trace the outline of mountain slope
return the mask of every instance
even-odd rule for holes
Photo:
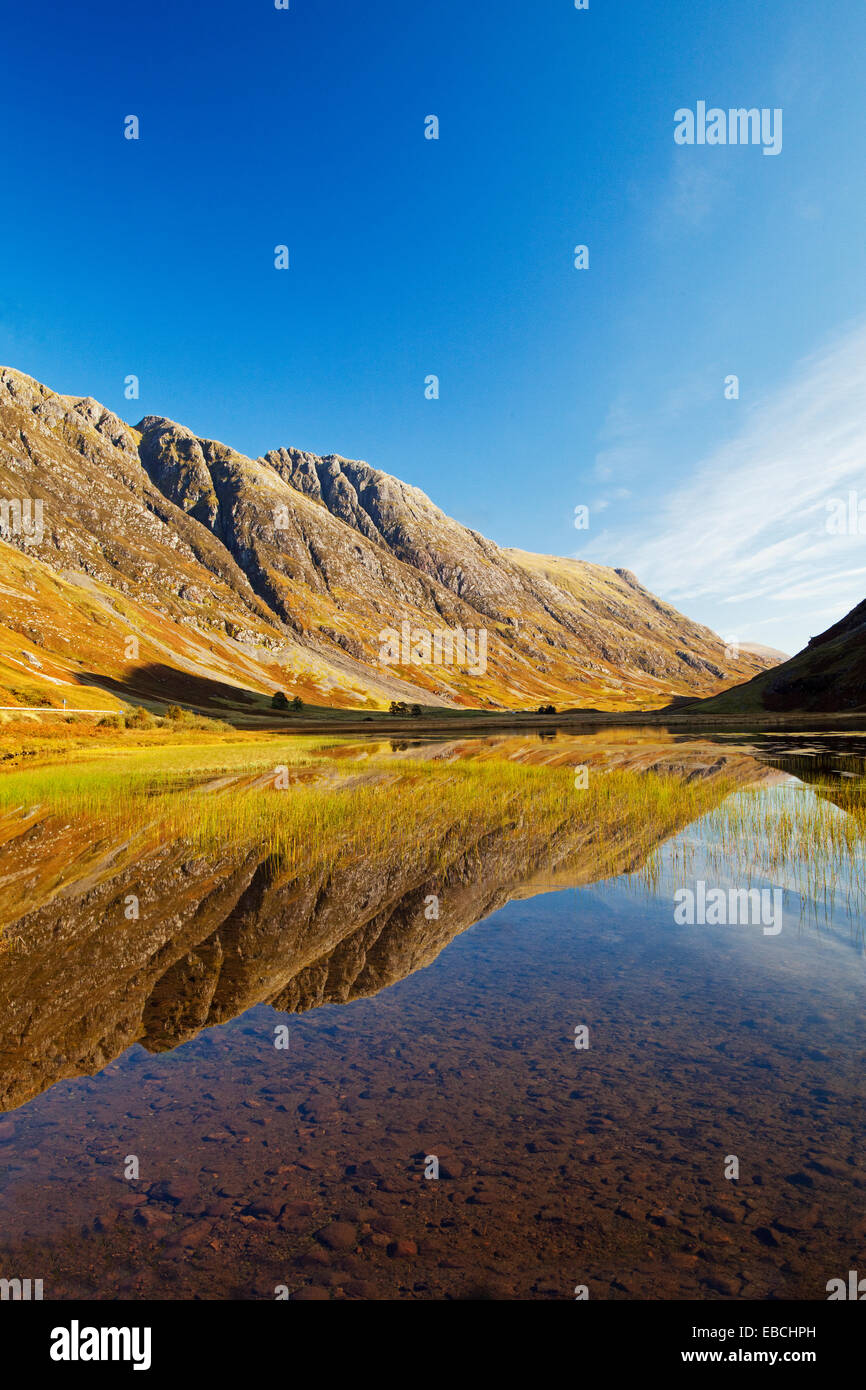
[[[759,711],[794,713],[826,712],[839,713],[866,710],[866,600],[832,627],[810,641],[806,648],[789,660],[741,685],[732,688],[694,707],[702,714]]]
[[[247,690],[268,693],[298,671],[308,695],[327,696],[329,682],[361,703],[385,695],[307,650],[301,653],[289,630],[254,591],[248,577],[221,542],[152,484],[139,458],[140,435],[94,401],[60,397],[17,372],[0,371],[0,499],[29,502],[32,535],[10,513],[0,546],[0,672],[7,694],[4,704],[61,704],[102,708],[120,703],[105,691],[210,704]],[[36,528],[37,504],[41,504],[41,525]],[[29,679],[15,681],[23,666]],[[54,661],[53,678],[45,674]]]
[[[311,703],[378,708],[397,697],[445,707],[532,708],[540,702],[625,709],[657,706],[673,696],[709,694],[766,666],[767,659],[749,654],[728,661],[722,640],[653,597],[626,571],[504,550],[443,514],[422,492],[361,463],[282,449],[255,461],[164,418],[149,416],[133,428],[93,400],[61,396],[18,372],[0,368],[0,498],[43,507],[40,528],[9,512],[0,533],[0,682],[7,692],[1,703],[107,707],[121,699],[181,700],[204,707],[264,708],[270,692],[281,687]],[[407,621],[411,631],[485,631],[487,660],[454,664],[383,663],[381,634]]]
[[[298,490],[373,543],[438,582],[467,603],[488,623],[496,623],[498,638],[516,656],[531,659],[553,687],[565,687],[565,700],[574,699],[576,683],[582,700],[594,695],[605,708],[653,700],[661,688],[677,693],[715,687],[735,679],[738,672],[772,664],[766,657],[743,651],[737,659],[727,656],[723,641],[707,628],[693,623],[644,589],[629,571],[505,549],[445,515],[419,490],[365,464],[334,455],[323,458],[297,450],[279,449],[260,459]]]

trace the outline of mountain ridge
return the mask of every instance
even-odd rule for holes
[[[446,515],[419,489],[360,461],[281,447],[255,460],[164,417],[149,414],[132,427],[91,397],[62,396],[10,367],[0,370],[0,498],[39,500],[46,518],[40,538],[6,530],[0,547],[4,570],[13,576],[12,595],[0,593],[0,681],[14,691],[7,667],[22,664],[14,642],[27,638],[31,685],[65,684],[75,705],[81,684],[151,700],[181,696],[203,706],[239,701],[259,710],[276,688],[299,694],[306,702],[372,710],[398,697],[429,705],[499,709],[534,708],[539,701],[617,709],[658,707],[677,695],[710,695],[730,682],[743,681],[768,664],[761,656],[727,654],[722,639],[649,593],[629,571],[506,549]],[[418,629],[486,630],[486,669],[384,661],[380,634],[405,622]],[[73,670],[59,628],[65,622],[94,659]],[[91,628],[111,627],[111,659]],[[140,639],[135,661],[121,651],[130,634]],[[37,593],[28,596],[22,554]]]

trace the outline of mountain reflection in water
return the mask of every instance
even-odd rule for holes
[[[577,1282],[597,1297],[825,1297],[823,1282],[853,1267],[864,1232],[844,1211],[862,1197],[862,962],[847,931],[811,933],[790,922],[776,942],[744,929],[672,927],[674,856],[665,849],[655,884],[633,885],[648,848],[622,832],[602,846],[590,826],[546,835],[521,821],[479,828],[471,843],[428,843],[410,822],[385,858],[288,875],[265,853],[192,854],[182,841],[161,844],[131,865],[111,845],[59,876],[52,826],[27,827],[28,912],[8,921],[0,968],[0,1142],[4,1254],[52,1261],[55,1297],[269,1297],[283,1283],[299,1297],[570,1297]],[[837,748],[649,737],[469,740],[396,749],[402,758],[516,757],[524,761],[664,771],[708,788],[710,807],[731,788],[833,770]],[[0,878],[21,873],[21,844],[7,832],[0,855]],[[738,1183],[723,1180],[723,1161],[733,1152],[743,1166]],[[424,1182],[424,1157],[438,1155],[442,1180]],[[572,1045],[577,1024],[591,1029],[586,1054]],[[289,1023],[289,1050],[274,1048],[275,1026]],[[140,1157],[141,1179],[123,1180],[129,1154]],[[138,919],[125,916],[130,894],[140,902]]]

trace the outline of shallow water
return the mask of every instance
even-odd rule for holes
[[[127,1298],[573,1298],[581,1285],[592,1298],[826,1298],[826,1281],[866,1267],[862,1019],[864,996],[863,918],[850,907],[833,919],[785,894],[781,927],[677,924],[672,906],[687,846],[687,880],[727,886],[723,867],[705,860],[702,827],[693,825],[666,846],[652,886],[635,874],[557,891],[567,874],[469,886],[454,938],[380,963],[381,987],[369,996],[294,1012],[256,1003],[222,1025],[199,1029],[200,994],[212,999],[230,959],[225,938],[217,962],[201,950],[163,972],[145,1008],[151,1049],[166,1031],[190,1040],[164,1051],[118,1045],[115,1057],[106,1025],[94,1074],[61,1081],[65,1040],[60,1036],[27,1053],[26,1036],[66,988],[61,969],[51,981],[34,975],[19,1050],[6,1038],[0,1062],[34,1097],[0,1115],[0,1276],[43,1279],[46,1297]],[[800,736],[749,741],[756,768],[850,770],[866,743]],[[296,1006],[304,1008],[344,986],[347,953],[361,949],[353,936],[330,953],[328,983],[306,981]],[[114,966],[100,933],[86,977],[94,1015],[106,1008],[106,976]],[[705,741],[706,766],[735,741]],[[569,740],[545,740],[545,757],[569,749]],[[496,908],[475,926],[463,926],[491,900]],[[588,1047],[574,1046],[579,1027],[588,1028]],[[635,733],[632,754],[645,753],[645,736]],[[496,886],[514,900],[498,908]],[[64,931],[77,908],[65,903]],[[135,993],[135,970],[122,987]]]

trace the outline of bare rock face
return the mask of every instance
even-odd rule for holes
[[[726,656],[722,640],[649,594],[628,571],[502,549],[442,513],[421,491],[361,462],[281,448],[256,461],[161,417],[147,416],[134,429],[90,398],[63,397],[12,369],[0,369],[0,498],[41,506],[39,526],[3,521],[0,556],[8,581],[0,605],[0,683],[14,691],[23,635],[56,660],[40,677],[49,704],[76,664],[75,677],[207,706],[239,691],[269,692],[288,685],[312,703],[362,706],[407,696],[429,705],[535,709],[538,703],[620,709],[660,706],[673,696],[710,694],[767,666],[761,655]],[[484,663],[383,663],[381,633],[404,623],[426,632],[461,629],[487,633]],[[133,670],[121,652],[130,632],[140,639],[141,654]]]
[[[200,442],[189,432],[165,422],[148,417],[140,423],[139,428],[142,438],[140,449],[142,460],[151,465],[152,480],[163,494],[212,531],[219,512],[219,502]]]

